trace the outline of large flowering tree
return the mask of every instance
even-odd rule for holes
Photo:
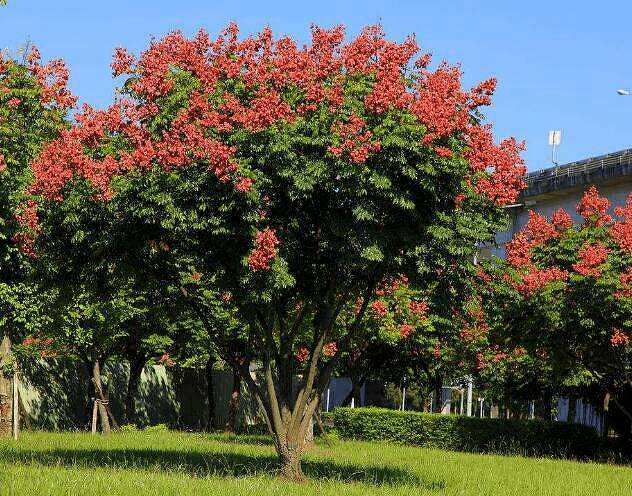
[[[612,203],[606,198],[600,197],[595,187],[590,187],[577,205],[577,211],[584,221],[580,224],[575,224],[568,212],[560,209],[549,219],[533,211],[529,212],[529,221],[507,246],[507,266],[498,278],[490,283],[497,303],[490,318],[490,325],[498,342],[511,348],[510,353],[518,349],[543,363],[542,368],[547,369],[558,385],[567,382],[598,384],[607,396],[621,404],[621,397],[632,378],[632,285],[632,196],[628,197],[627,204],[614,209],[615,219],[608,213]]]
[[[524,171],[517,143],[511,138],[494,145],[490,126],[481,124],[480,108],[488,104],[496,82],[490,79],[468,91],[461,89],[459,68],[443,64],[431,71],[427,53],[415,60],[418,48],[413,37],[399,43],[386,40],[379,27],[370,27],[346,44],[342,27],[312,30],[312,43],[301,48],[289,37],[274,39],[269,29],[241,40],[233,24],[214,41],[203,31],[190,40],[175,32],[155,42],[137,58],[120,48],[115,52],[114,75],[125,75],[121,98],[103,112],[86,107],[75,125],[31,163],[35,177],[29,191],[40,206],[42,226],[46,223],[46,204],[68,201],[68,193],[88,184],[91,202],[107,204],[113,221],[109,247],[143,271],[145,277],[182,294],[202,321],[206,320],[219,353],[241,369],[244,378],[260,400],[274,435],[284,477],[301,478],[300,456],[312,415],[347,336],[357,334],[379,284],[405,273],[419,287],[438,279],[445,280],[445,298],[459,298],[462,262],[473,258],[476,242],[491,240],[503,216],[501,206],[517,199]],[[224,331],[213,323],[218,300],[235,312],[241,325]],[[342,310],[360,298],[362,302],[351,325],[337,326]],[[52,247],[33,238],[24,239],[26,246],[44,252]],[[298,372],[303,378],[296,389],[291,377]],[[250,372],[259,365],[259,380]],[[37,232],[35,223],[24,232]]]

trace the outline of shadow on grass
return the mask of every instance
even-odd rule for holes
[[[217,476],[239,478],[258,475],[275,476],[278,472],[277,457],[273,455],[249,455],[232,453],[164,450],[158,449],[57,449],[43,451],[33,450],[0,450],[0,462],[14,463],[37,464],[59,467],[86,468],[91,469],[103,467],[125,470],[130,469],[160,470],[169,473],[181,473],[197,477]],[[342,464],[331,461],[304,460],[303,465],[304,474],[310,479],[349,483],[354,482],[379,486],[412,486],[439,491],[445,487],[445,481],[428,481],[413,473],[401,468],[367,465]]]
[[[274,446],[274,442],[271,436],[262,435],[226,434],[221,433],[219,434],[210,434],[209,438],[220,443],[231,444],[251,445],[260,446]]]

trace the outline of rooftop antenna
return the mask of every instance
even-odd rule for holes
[[[553,130],[549,132],[549,141],[548,139],[549,144],[552,148],[551,158],[552,162],[555,166],[558,166],[557,157],[557,146],[559,146],[561,142],[561,130]]]

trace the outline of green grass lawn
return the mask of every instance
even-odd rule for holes
[[[468,454],[371,442],[340,442],[330,448],[320,443],[305,454],[304,470],[310,479],[304,484],[287,483],[276,477],[276,458],[269,438],[256,436],[227,437],[214,435],[173,432],[140,432],[116,432],[108,438],[81,433],[24,433],[17,443],[10,440],[0,441],[0,495],[175,495],[382,495],[570,495],[632,495],[632,468],[616,466],[555,460]]]

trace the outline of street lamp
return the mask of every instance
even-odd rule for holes
[[[630,91],[626,89],[618,89],[616,93],[622,96],[628,96],[630,95]]]

